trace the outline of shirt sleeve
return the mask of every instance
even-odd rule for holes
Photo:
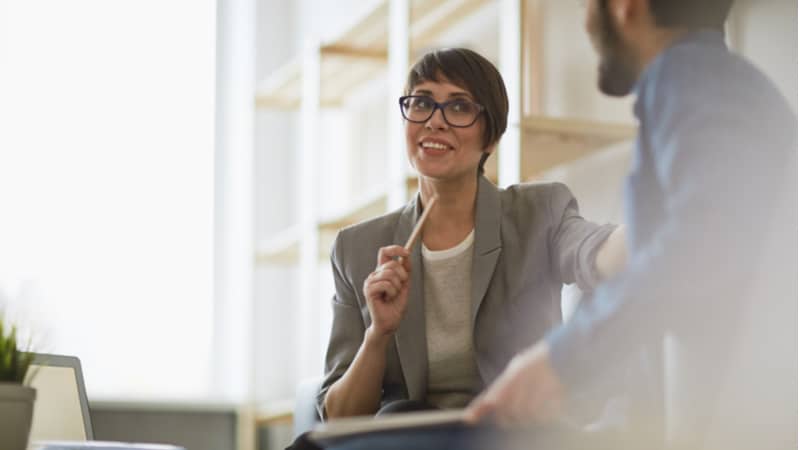
[[[557,279],[566,284],[575,283],[584,291],[592,289],[602,281],[595,264],[598,251],[617,225],[600,225],[586,220],[580,214],[577,202],[567,185],[553,182],[550,186],[549,205],[551,220],[555,225],[550,242],[551,261],[556,274]]]
[[[331,263],[335,286],[335,293],[332,299],[333,317],[331,332],[325,359],[325,375],[319,392],[317,396],[317,409],[320,417],[324,420],[326,416],[324,408],[324,401],[329,387],[344,374],[354,359],[364,337],[365,327],[356,297],[356,292],[350,281],[346,278],[342,266],[343,261],[342,248],[344,248],[343,235],[340,231],[336,238],[331,253]]]

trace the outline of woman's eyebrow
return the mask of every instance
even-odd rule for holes
[[[463,98],[472,99],[471,95],[466,92],[456,92],[448,94],[448,98]],[[412,95],[420,95],[433,96],[432,91],[426,90],[415,90]]]
[[[472,97],[472,96],[466,92],[456,92],[449,94],[448,98],[457,98],[461,97],[469,99],[473,98]]]

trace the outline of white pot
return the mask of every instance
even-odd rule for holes
[[[36,392],[33,388],[14,383],[0,383],[0,449],[7,450],[26,450],[28,444]]]

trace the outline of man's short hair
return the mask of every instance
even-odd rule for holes
[[[731,8],[733,0],[649,0],[650,9],[656,25],[663,27],[681,27],[690,29],[711,28],[722,30]]]

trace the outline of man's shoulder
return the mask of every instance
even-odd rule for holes
[[[722,115],[728,123],[733,121],[742,127],[740,131],[749,133],[752,128],[775,127],[786,128],[785,124],[794,120],[794,114],[778,88],[762,71],[746,59],[722,46],[703,45],[699,42],[670,47],[657,59],[649,69],[637,100],[637,112],[652,126],[671,126],[671,118],[678,116],[684,117],[688,111],[696,118],[721,120]]]
[[[669,90],[676,94],[686,94],[678,98],[709,104],[706,99],[716,97],[721,101],[735,102],[740,99],[750,101],[751,96],[759,96],[763,99],[765,95],[778,94],[777,87],[759,68],[742,56],[722,45],[710,45],[700,42],[691,42],[670,47],[654,62],[651,75],[653,88],[658,91]],[[771,95],[768,100],[772,101]]]

